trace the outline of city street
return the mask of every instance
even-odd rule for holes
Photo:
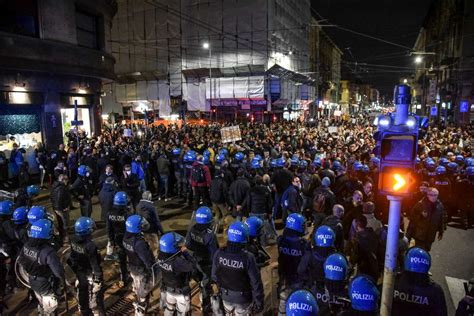
[[[449,315],[453,315],[459,301],[464,296],[464,288],[462,282],[474,276],[474,255],[468,242],[474,238],[474,229],[466,230],[449,226],[442,241],[435,242],[431,254],[433,261],[431,271],[433,280],[442,286],[444,291]],[[133,297],[130,288],[119,288],[117,284],[118,266],[106,261],[103,265],[107,290],[105,291],[106,307],[109,315],[126,314],[133,315]],[[165,231],[175,231],[184,235],[188,227],[192,212],[190,208],[182,207],[182,200],[172,199],[168,202],[160,201],[155,201]],[[269,313],[271,306],[275,307],[276,298],[276,282],[277,278],[276,267],[277,252],[275,246],[268,246],[267,251],[273,256],[270,265],[262,269],[262,277],[268,304],[265,309]],[[9,310],[22,315],[36,315],[36,306],[28,305],[26,301],[26,291],[22,291],[8,302]],[[65,304],[61,304],[59,315],[79,315],[77,311],[77,302],[73,297],[71,289],[68,302],[71,313],[66,313]],[[105,247],[106,243],[105,229],[99,228],[94,235],[94,239],[100,247]],[[159,290],[157,287],[153,292],[150,313],[159,310]],[[199,315],[200,311],[199,293],[196,288],[193,292],[193,315]],[[49,207],[48,192],[44,190],[38,199],[40,204]],[[93,218],[98,221],[100,217],[100,206],[95,202],[93,210]],[[71,219],[76,218],[79,214],[79,208],[71,211]],[[219,233],[219,239],[221,246],[225,244],[224,236]],[[105,249],[103,248],[100,254],[105,255]],[[73,281],[73,275],[69,274],[69,278]]]

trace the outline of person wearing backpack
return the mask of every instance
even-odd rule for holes
[[[228,186],[224,178],[224,172],[221,170],[217,170],[215,176],[211,182],[210,191],[210,197],[212,204],[212,208],[218,229],[222,222],[224,226],[224,232],[228,225],[226,222],[228,214],[227,198],[228,190]]]
[[[313,203],[312,207],[313,213],[313,223],[318,226],[323,219],[328,216],[332,214],[332,209],[335,204],[336,199],[334,193],[330,190],[331,181],[328,177],[324,177],[321,182],[321,186],[316,189],[313,196]]]
[[[212,181],[210,172],[208,167],[204,164],[202,155],[199,155],[196,160],[192,165],[191,173],[190,178],[191,185],[193,192],[194,202],[194,207],[198,208],[202,197],[203,204],[207,206],[211,205],[210,201],[209,190]]]

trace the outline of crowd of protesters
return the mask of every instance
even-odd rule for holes
[[[101,207],[101,219],[107,222],[117,192],[125,192],[134,211],[143,215],[151,224],[146,235],[155,256],[158,250],[157,237],[165,233],[159,222],[153,200],[176,199],[197,210],[202,205],[211,208],[217,232],[228,230],[235,222],[256,218],[262,221],[257,241],[262,246],[278,243],[280,314],[285,314],[285,303],[299,288],[311,289],[321,311],[327,308],[323,315],[343,311],[344,300],[332,300],[332,294],[343,297],[341,289],[348,286],[349,275],[363,275],[352,280],[350,287],[358,282],[377,298],[378,293],[375,288],[381,282],[387,232],[388,200],[377,193],[380,159],[373,154],[375,128],[366,117],[355,117],[348,121],[323,119],[316,123],[279,122],[270,124],[252,123],[240,124],[241,140],[223,144],[220,131],[222,124],[166,126],[123,125],[105,129],[99,137],[82,138],[79,147],[73,136],[69,143],[49,151],[39,145],[35,152],[40,186],[50,188],[62,242],[68,242],[67,230],[70,219],[68,215],[72,197],[80,202],[81,216],[90,217],[92,213],[92,196],[98,195]],[[466,230],[474,224],[474,185],[474,159],[472,155],[472,127],[434,126],[423,128],[419,141],[412,197],[403,201],[402,211],[405,220],[401,226],[399,244],[399,270],[417,276],[421,286],[430,287],[429,269],[416,267],[406,263],[405,256],[428,256],[434,241],[443,237],[448,222],[454,221]],[[27,189],[37,178],[30,174],[21,151],[15,143],[9,157],[0,154],[0,172],[3,185],[18,188],[17,196],[27,195]],[[410,304],[412,312],[416,303],[402,295],[395,295],[394,304],[400,312],[410,310],[402,304]],[[354,298],[352,310],[376,312],[379,300],[374,298],[372,302],[359,306]],[[436,301],[430,301],[430,310],[438,310],[438,315],[447,315],[444,295]],[[334,278],[326,271],[328,258],[337,261],[343,273]],[[402,293],[404,279],[397,280],[396,293]],[[282,235],[278,233],[280,217],[284,227]],[[337,127],[337,132],[329,133],[328,126]],[[112,256],[113,251],[110,243],[106,255]],[[330,299],[324,299],[325,292]]]

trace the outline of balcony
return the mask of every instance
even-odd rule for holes
[[[111,55],[105,52],[97,50],[79,47],[75,45],[50,40],[46,40],[2,32],[0,32],[0,69],[5,69],[15,71],[27,71],[53,73],[57,74],[90,77],[102,79],[115,79],[114,66],[115,60]]]

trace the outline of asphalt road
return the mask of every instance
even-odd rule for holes
[[[454,227],[448,227],[443,239],[434,243],[431,253],[432,259],[432,278],[443,287],[448,307],[448,314],[453,315],[458,301],[462,298],[464,290],[462,284],[462,280],[467,280],[474,277],[474,252],[470,243],[474,240],[474,229],[465,230]],[[173,199],[167,202],[157,201],[160,218],[166,231],[174,230],[184,234],[188,227],[192,209],[186,208],[181,200]],[[275,273],[271,271],[276,266],[272,265],[262,272],[267,298],[266,302],[272,302],[273,307],[277,306],[275,290]],[[124,297],[129,300],[129,291],[117,289],[115,285],[111,285],[106,294],[106,307],[112,306],[116,307]],[[8,300],[10,310],[20,304],[26,295],[26,290],[16,294]],[[21,307],[19,315],[35,315],[34,306],[29,307]],[[115,278],[113,266],[106,262],[104,270],[111,280]],[[100,208],[96,200],[93,209],[93,217],[97,222],[100,217]],[[43,199],[37,203],[50,207],[50,203],[46,192],[44,192]],[[71,213],[71,221],[79,217],[79,209],[73,209]],[[104,229],[99,229],[96,233],[99,239],[104,240]],[[276,262],[276,252],[275,247],[270,247],[268,250]],[[198,313],[198,300],[193,300],[194,305],[193,315]],[[74,299],[70,297],[70,306],[74,304]],[[60,304],[64,314],[64,304]],[[220,235],[221,244],[223,244],[222,235]]]

